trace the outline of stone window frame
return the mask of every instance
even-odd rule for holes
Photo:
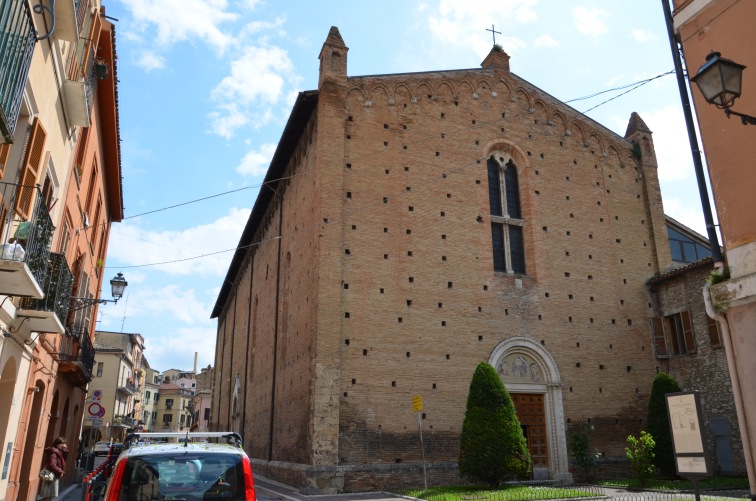
[[[497,174],[499,195],[498,206],[501,215],[496,215],[490,210],[492,233],[492,250],[494,254],[494,272],[521,275],[526,275],[524,237],[521,242],[520,252],[522,256],[522,269],[515,270],[512,255],[512,245],[510,234],[510,227],[519,227],[521,232],[525,222],[522,216],[522,211],[518,177],[518,167],[510,155],[501,151],[494,151],[489,154],[487,162],[487,169],[490,178],[490,170],[494,162],[498,168]],[[508,185],[507,172],[510,168],[514,170],[515,176],[514,181],[517,185],[514,189],[518,198],[516,202],[516,206],[520,212],[520,218],[509,215],[510,205],[507,191]],[[504,269],[497,268],[497,264],[494,231],[495,225],[502,229]],[[491,196],[489,192],[489,207],[493,210]],[[513,188],[510,186],[510,193]]]

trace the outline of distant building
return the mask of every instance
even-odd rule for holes
[[[124,438],[129,430],[134,430],[138,426],[137,401],[142,399],[143,378],[136,377],[142,370],[142,355],[144,348],[144,340],[140,334],[97,331],[95,338],[95,376],[90,386],[91,392],[99,391],[102,395],[99,403],[104,410],[102,418],[107,427],[95,430],[91,430],[91,422],[85,420],[81,436],[110,439],[118,442]]]
[[[143,358],[143,370],[145,371],[144,386],[142,390],[142,410],[140,419],[142,428],[142,431],[153,431],[157,422],[157,404],[159,397],[160,377],[160,373],[156,370],[150,367],[146,358]]]

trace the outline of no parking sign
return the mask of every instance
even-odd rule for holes
[[[100,417],[104,416],[105,412],[105,408],[100,404],[96,402],[94,402],[89,405],[88,410],[88,414],[92,417]]]

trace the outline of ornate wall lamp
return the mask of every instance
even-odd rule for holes
[[[96,298],[91,298],[71,297],[71,306],[70,311],[76,311],[95,304],[103,304],[111,302],[115,304],[123,295],[126,286],[128,285],[122,273],[119,272],[110,282],[112,291],[113,300],[109,300]]]
[[[721,53],[712,51],[706,58],[706,62],[691,79],[698,87],[707,103],[713,104],[724,111],[728,118],[732,115],[740,117],[743,125],[756,125],[756,117],[736,112],[730,109],[736,99],[741,96],[742,82],[742,73],[746,66],[721,57]]]

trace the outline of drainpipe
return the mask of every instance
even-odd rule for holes
[[[715,311],[711,298],[709,289],[711,284],[707,283],[703,289],[703,297],[707,315],[718,322],[721,330],[733,392],[739,426],[749,482],[751,488],[750,499],[756,499],[756,495],[753,491],[756,484],[756,473],[754,470],[753,458],[751,448],[752,443],[750,437],[751,433],[747,425],[746,416],[742,398],[742,392],[736,365],[734,360],[732,342],[729,329],[729,325],[726,316]]]

